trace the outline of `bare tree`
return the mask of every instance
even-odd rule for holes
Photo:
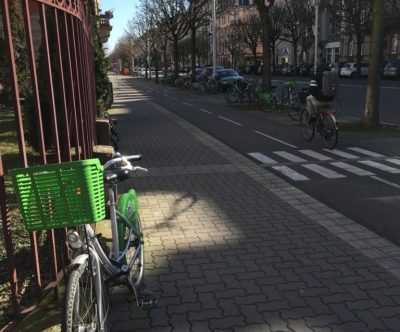
[[[271,75],[270,71],[271,55],[271,24],[270,11],[274,4],[276,0],[255,0],[260,17],[261,21],[262,36],[263,54],[263,91],[271,91]]]
[[[178,44],[179,40],[183,39],[187,35],[188,29],[187,21],[185,19],[185,12],[183,11],[184,5],[184,0],[158,0],[153,2],[153,6],[154,14],[157,18],[159,25],[160,32],[170,40],[172,41],[173,45],[174,69],[175,78],[179,76],[179,51]]]
[[[238,22],[238,28],[240,33],[242,37],[243,42],[251,51],[253,56],[254,64],[257,64],[257,48],[260,43],[261,39],[261,35],[260,20],[259,16],[253,15]]]
[[[284,12],[282,24],[283,24],[283,40],[290,42],[293,46],[293,55],[294,75],[297,71],[298,57],[298,47],[301,43],[302,39],[305,34],[305,31],[311,31],[313,22],[313,8],[311,4],[310,0],[305,0],[301,1],[295,0],[284,0],[283,5],[285,9]]]
[[[235,69],[238,57],[243,53],[243,40],[239,26],[237,23],[231,23],[230,25],[224,28],[220,35],[220,41],[230,53],[232,65]]]
[[[209,0],[184,0],[183,5],[182,12],[184,12],[184,18],[190,32],[191,44],[191,66],[192,70],[191,77],[192,81],[195,81],[196,76],[194,70],[196,66],[196,38],[198,29],[205,26],[209,23],[210,11]]]
[[[333,1],[327,4],[328,7],[332,16],[333,21],[337,25],[346,27],[347,34],[356,36],[357,53],[356,59],[357,65],[357,76],[361,77],[362,48],[365,38],[369,32],[370,26],[371,8],[370,4],[371,0],[343,0],[339,1]]]
[[[384,15],[384,3],[380,0],[371,0],[372,13],[373,17],[371,32],[371,42],[369,60],[368,82],[364,115],[364,123],[366,127],[371,127],[379,124],[379,103],[380,81],[380,66],[382,55],[383,37]]]
[[[271,34],[270,38],[271,44],[271,55],[272,59],[273,69],[275,72],[276,58],[276,49],[282,40],[283,30],[283,24],[282,24],[285,8],[278,2],[272,7],[270,11],[271,29]]]

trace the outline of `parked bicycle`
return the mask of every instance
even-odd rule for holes
[[[329,149],[334,149],[337,145],[339,134],[339,130],[335,115],[336,111],[329,106],[324,106],[318,108],[316,117],[311,117],[307,109],[304,109],[301,114],[300,121],[300,127],[302,135],[306,141],[311,141],[315,135],[315,131],[318,131],[321,136],[324,143]]]
[[[113,147],[115,151],[119,151],[119,146],[118,144],[119,140],[119,136],[115,128],[118,123],[118,120],[112,118],[108,112],[106,111],[104,114],[105,119],[107,119],[109,123],[109,135],[111,144]]]
[[[290,80],[286,82],[282,82],[283,86],[281,90],[281,106],[282,110],[285,106],[288,116],[295,121],[299,121],[301,112],[301,104],[299,96],[297,89],[297,84],[295,80]]]
[[[193,82],[191,85],[191,91],[196,94],[200,94],[209,93],[213,94],[217,93],[218,89],[218,83],[216,79],[212,76],[208,76],[210,77],[200,78],[198,82]]]
[[[108,288],[113,285],[127,285],[134,293],[138,307],[150,307],[158,303],[155,298],[141,290],[144,273],[144,244],[142,227],[139,214],[139,208],[136,192],[132,189],[117,198],[117,184],[129,177],[130,173],[140,170],[147,171],[146,169],[132,165],[130,161],[141,160],[141,155],[125,156],[117,154],[102,167],[97,159],[91,159],[66,163],[37,166],[11,171],[13,182],[26,227],[30,232],[54,228],[74,227],[65,236],[73,257],[65,295],[65,305],[62,317],[62,331],[108,331],[107,320],[109,304],[108,297]],[[107,208],[108,206],[111,222],[111,249],[107,243],[107,239],[98,233],[89,225],[104,219],[105,213],[103,178],[108,192]]]
[[[250,82],[242,80],[235,80],[231,79],[233,80],[229,80],[224,92],[224,97],[227,103],[247,103],[251,101],[251,90],[252,82]]]

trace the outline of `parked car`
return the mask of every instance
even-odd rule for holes
[[[298,68],[298,74],[302,76],[310,76],[312,74],[311,69],[313,69],[313,65],[311,64],[301,64]]]
[[[357,64],[355,63],[345,63],[339,72],[341,77],[345,76],[346,77],[355,77],[355,76],[357,72]],[[368,64],[364,63],[361,63],[361,76],[368,76]]]
[[[203,74],[207,74],[205,75],[209,76],[213,74],[213,66],[208,66],[203,69]],[[217,74],[219,70],[221,70],[226,69],[222,66],[216,66],[216,68]]]
[[[218,90],[224,92],[230,80],[236,80],[234,81],[240,80],[244,80],[244,76],[243,78],[236,70],[232,69],[224,69],[218,71],[216,79],[217,79],[218,83]]]
[[[386,64],[383,71],[383,77],[392,78],[400,78],[400,60],[396,61],[391,61]]]
[[[196,68],[195,71],[195,77],[196,81],[197,81],[203,72],[204,70],[204,68]],[[188,74],[189,78],[191,75],[191,70]]]
[[[258,65],[252,64],[248,64],[244,65],[239,65],[238,68],[238,72],[240,75],[245,74],[257,74],[258,69]]]

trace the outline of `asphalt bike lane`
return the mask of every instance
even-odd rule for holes
[[[226,105],[218,105],[208,101],[202,96],[195,96],[183,91],[168,87],[145,84],[135,83],[134,86],[142,90],[153,100],[254,161],[262,165],[270,171],[326,204],[396,244],[400,244],[400,233],[397,226],[400,213],[399,179],[400,161],[396,156],[385,156],[376,151],[368,150],[339,142],[337,150],[331,151],[325,150],[318,133],[312,142],[305,142],[301,136],[300,127],[288,118],[283,124],[275,113],[267,114],[259,112],[244,112]]]

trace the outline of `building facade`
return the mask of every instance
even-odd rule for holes
[[[217,0],[217,25],[218,47],[218,64],[228,67],[235,67],[240,64],[248,64],[261,63],[262,55],[262,50],[261,41],[257,49],[257,56],[255,60],[250,49],[245,45],[241,44],[238,50],[233,49],[232,45],[235,41],[235,23],[245,20],[254,15],[258,16],[258,10],[253,0]],[[345,23],[338,24],[332,20],[332,16],[327,8],[319,7],[319,13],[318,36],[318,62],[334,63],[339,62],[355,62],[357,57],[356,37],[349,32]],[[385,29],[383,56],[383,60],[400,60],[400,10],[391,10],[386,6]],[[290,42],[284,41],[280,41],[276,44],[275,51],[275,64],[295,63],[293,46]],[[298,58],[297,63],[314,63],[314,42],[309,49],[304,49],[299,45],[297,51]],[[365,62],[369,61],[370,40],[368,34],[362,45],[361,51],[362,61]],[[283,0],[277,0],[277,3]]]

